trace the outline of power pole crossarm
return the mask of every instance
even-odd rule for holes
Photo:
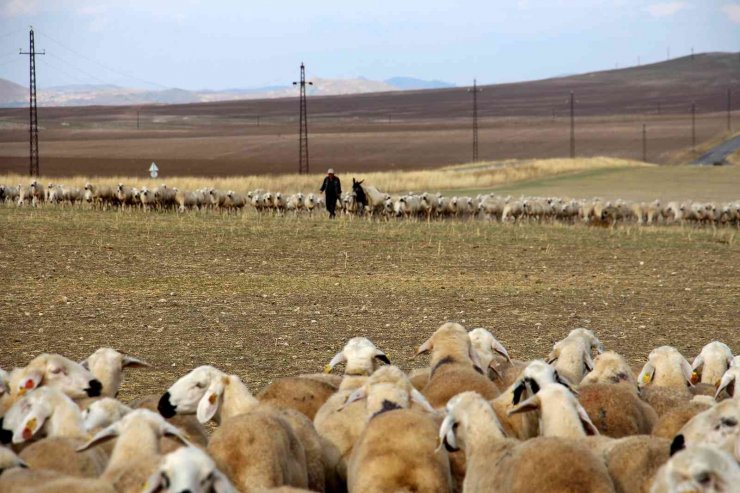
[[[31,26],[29,35],[30,39],[29,52],[24,52],[19,49],[19,55],[29,55],[30,80],[29,89],[29,161],[30,175],[38,177],[40,172],[39,159],[38,134],[38,122],[36,80],[36,72],[35,55],[45,55],[45,50],[41,52],[36,52],[33,28]]]

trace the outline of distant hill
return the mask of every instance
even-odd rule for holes
[[[456,86],[453,84],[438,80],[425,80],[409,77],[395,77],[385,80],[386,83],[400,90],[411,90],[434,89],[449,88]]]
[[[26,87],[4,79],[0,79],[0,106],[15,106],[20,103],[28,100],[28,90]]]
[[[480,116],[539,115],[562,113],[568,91],[576,92],[578,115],[594,114],[633,113],[659,111],[686,111],[692,100],[696,101],[700,112],[723,110],[726,97],[726,88],[740,86],[740,58],[737,53],[705,53],[653,64],[531,81],[490,85],[479,96]],[[418,113],[432,112],[440,117],[448,114],[459,116],[461,104],[470,99],[466,92],[443,81],[429,81],[407,77],[394,77],[382,82],[363,78],[341,79],[312,78],[313,84],[307,91],[313,97],[338,96],[350,98],[342,101],[326,100],[325,104],[335,112],[336,105],[345,105],[357,112],[390,105],[396,112],[410,117]],[[297,88],[293,86],[271,86],[263,88],[191,91],[180,89],[148,90],[127,88],[110,85],[79,85],[43,89],[39,91],[39,104],[45,106],[70,106],[101,105],[105,106],[207,103],[242,100],[269,100],[298,96]],[[27,89],[20,85],[0,79],[0,106],[15,107],[27,104]],[[312,113],[320,109],[319,102],[313,102]],[[363,93],[363,98],[351,98]]]

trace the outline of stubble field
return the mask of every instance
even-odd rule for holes
[[[606,346],[625,355],[637,368],[653,346],[671,344],[692,358],[706,342],[719,338],[736,350],[739,346],[740,249],[733,229],[697,229],[688,227],[607,229],[551,225],[501,225],[484,222],[372,222],[364,220],[256,216],[253,212],[238,216],[213,213],[171,214],[52,208],[39,209],[0,207],[0,278],[4,287],[0,296],[3,338],[0,367],[20,365],[42,351],[55,351],[80,359],[100,346],[111,346],[149,361],[155,369],[132,371],[125,381],[121,397],[160,392],[179,375],[200,364],[212,364],[241,376],[255,392],[277,376],[319,371],[349,337],[368,336],[405,370],[424,363],[410,360],[416,347],[444,321],[455,320],[469,327],[489,327],[517,359],[544,357],[554,342],[576,326],[594,328]]]

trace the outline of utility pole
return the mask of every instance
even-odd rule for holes
[[[667,47],[667,61],[671,60],[670,59],[670,47]]]
[[[35,52],[34,32],[32,26],[30,29],[30,45],[29,52],[23,52],[19,50],[19,54],[29,56],[30,65],[29,110],[29,126],[30,148],[29,159],[30,175],[38,177],[40,173],[39,162],[38,133],[38,122],[37,107],[36,74],[35,55],[45,55],[45,50],[42,52]]]
[[[309,169],[308,136],[307,121],[306,90],[306,84],[313,85],[313,82],[305,82],[305,68],[304,63],[301,63],[300,70],[300,81],[296,82],[294,80],[293,85],[300,85],[300,111],[299,134],[299,174],[309,174]]]
[[[696,148],[696,141],[695,124],[695,120],[696,108],[695,101],[692,101],[691,107],[691,111],[692,133],[692,152],[695,152]]]
[[[657,114],[660,115],[661,113],[661,103],[659,102],[657,102]]]
[[[576,156],[575,131],[575,117],[574,110],[575,104],[574,93],[572,90],[570,93],[570,156],[573,160]]]
[[[644,122],[642,125],[642,160],[643,162],[647,162],[647,136],[646,125]]]
[[[478,80],[474,79],[474,84],[472,89],[468,89],[468,92],[472,92],[473,96],[473,123],[472,160],[473,162],[477,162],[479,157],[478,148],[478,117],[477,94],[483,90],[477,88],[477,81]]]
[[[140,111],[138,108],[137,110],[136,117],[137,115],[136,125],[137,131],[140,127]]]

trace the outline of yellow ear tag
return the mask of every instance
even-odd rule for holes
[[[692,384],[696,384],[699,380],[699,376],[697,372],[695,371],[693,371],[691,375],[691,379],[690,379]]]
[[[649,374],[645,374],[643,377],[643,382],[645,383],[649,383],[651,379],[651,376]]]
[[[33,436],[33,434],[36,428],[37,423],[37,419],[34,417],[29,420],[24,428],[22,435],[25,440],[30,440]]]
[[[25,395],[25,394],[27,391],[25,387],[20,387],[18,391],[18,395],[21,396]]]
[[[323,371],[324,371],[325,374],[328,374],[332,372],[332,368],[330,364],[326,364]]]
[[[209,403],[212,405],[216,403],[217,399],[217,395],[215,394],[211,394],[209,397]]]

